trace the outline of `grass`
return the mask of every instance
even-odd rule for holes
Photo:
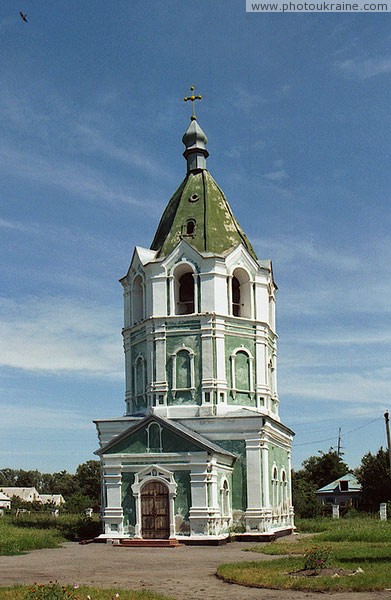
[[[325,518],[298,521],[298,531],[317,534],[313,536],[300,538],[293,542],[281,541],[250,548],[250,550],[264,554],[284,556],[270,561],[261,561],[221,565],[218,570],[218,575],[227,581],[257,587],[319,591],[371,591],[391,588],[391,571],[387,568],[391,560],[391,523],[365,517],[361,518],[333,520]],[[327,576],[307,577],[294,577],[290,574],[303,568],[305,552],[314,548],[330,548],[332,555],[332,567],[336,569],[353,570],[362,569],[364,573],[358,573],[353,576],[345,575],[338,577]]]
[[[55,529],[39,529],[23,527],[24,528],[17,527],[11,523],[4,516],[0,521],[0,555],[15,555],[24,553],[32,550],[44,548],[56,548],[60,546],[64,539],[60,532]]]
[[[170,600],[169,597],[146,590],[140,591],[136,591],[112,589],[100,589],[91,587],[81,586],[76,589],[71,586],[66,586],[65,588],[72,598],[76,598],[79,600],[109,600],[116,599],[123,600]],[[26,597],[33,588],[33,586],[12,586],[14,587],[0,588],[0,596],[2,600],[25,600]]]
[[[66,540],[90,539],[96,537],[100,532],[100,525],[99,518],[88,519],[84,516],[64,514],[56,518],[47,513],[33,513],[22,515],[18,517],[8,515],[0,518],[0,555],[12,555],[24,553],[32,550],[44,548],[57,548]]]

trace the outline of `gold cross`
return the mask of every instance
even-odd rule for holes
[[[192,113],[191,120],[196,120],[195,109],[194,101],[198,100],[202,100],[202,96],[200,95],[194,95],[195,87],[193,86],[190,87],[191,94],[190,96],[184,97],[184,101],[191,101],[192,103]]]

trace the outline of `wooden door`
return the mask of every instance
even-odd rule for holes
[[[169,512],[169,499],[168,488],[161,482],[153,481],[148,483],[142,488],[141,499],[142,537],[145,539],[168,539],[170,531]]]

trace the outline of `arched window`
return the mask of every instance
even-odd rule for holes
[[[192,273],[186,273],[180,277],[179,282],[179,314],[189,314],[194,313],[194,279]]]
[[[179,266],[175,271],[174,283],[175,287],[175,314],[180,315],[195,313],[195,283],[193,270],[189,264],[186,263]]]
[[[133,281],[131,297],[132,307],[132,323],[134,324],[144,319],[144,297],[143,282],[141,276],[138,275]]]
[[[247,353],[243,351],[239,351],[236,355],[235,368],[235,386],[237,390],[244,391],[250,391],[250,362],[249,357]]]
[[[278,474],[277,467],[273,467],[272,484],[272,506],[273,512],[276,512],[278,507]]]
[[[192,350],[185,348],[181,348],[172,355],[172,391],[175,397],[190,400],[188,401],[194,400],[195,390],[195,378],[194,353]]]
[[[189,352],[186,350],[182,350],[177,353],[176,358],[176,389],[189,389],[191,386],[191,360]]]
[[[234,276],[232,279],[232,312],[233,316],[240,316],[240,309],[241,305],[240,300],[240,284],[238,279]]]
[[[230,516],[230,507],[229,488],[227,480],[225,479],[223,483],[223,485],[220,491],[221,497],[221,510],[222,516],[226,517]]]
[[[236,268],[232,275],[231,284],[231,312],[233,316],[251,318],[252,312],[251,289],[251,282],[248,274],[243,268]]]
[[[162,427],[157,423],[150,423],[146,430],[147,434],[147,448],[148,452],[162,452]]]
[[[286,473],[284,469],[283,468],[281,472],[280,485],[280,500],[283,512],[287,512],[286,511],[288,507],[288,485]]]
[[[134,396],[135,406],[138,408],[145,405],[145,389],[146,385],[145,378],[146,374],[145,369],[145,362],[143,357],[140,354],[136,359],[134,366]]]
[[[246,403],[247,405],[254,395],[254,384],[253,367],[254,360],[249,351],[245,347],[240,347],[235,350],[230,357],[231,361],[231,396],[238,401]]]
[[[186,235],[192,236],[193,235],[194,235],[196,223],[195,220],[191,219],[189,219],[186,223]]]

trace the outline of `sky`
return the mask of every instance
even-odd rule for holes
[[[186,174],[181,138],[189,122],[190,106],[182,101],[192,84],[204,99],[197,106],[198,121],[208,136],[208,168],[223,189],[238,220],[261,259],[271,258],[277,284],[278,376],[281,421],[294,430],[293,465],[297,470],[305,458],[337,447],[340,427],[343,458],[354,469],[365,453],[387,446],[383,413],[391,406],[390,239],[390,150],[391,14],[297,14],[245,13],[245,0],[141,0],[41,2],[2,0],[0,14],[0,467],[74,472],[79,464],[94,458],[98,443],[93,420],[124,414],[123,305],[122,288],[118,281],[127,271],[135,245],[149,247],[165,205]],[[20,18],[19,9],[27,14],[27,23]]]

